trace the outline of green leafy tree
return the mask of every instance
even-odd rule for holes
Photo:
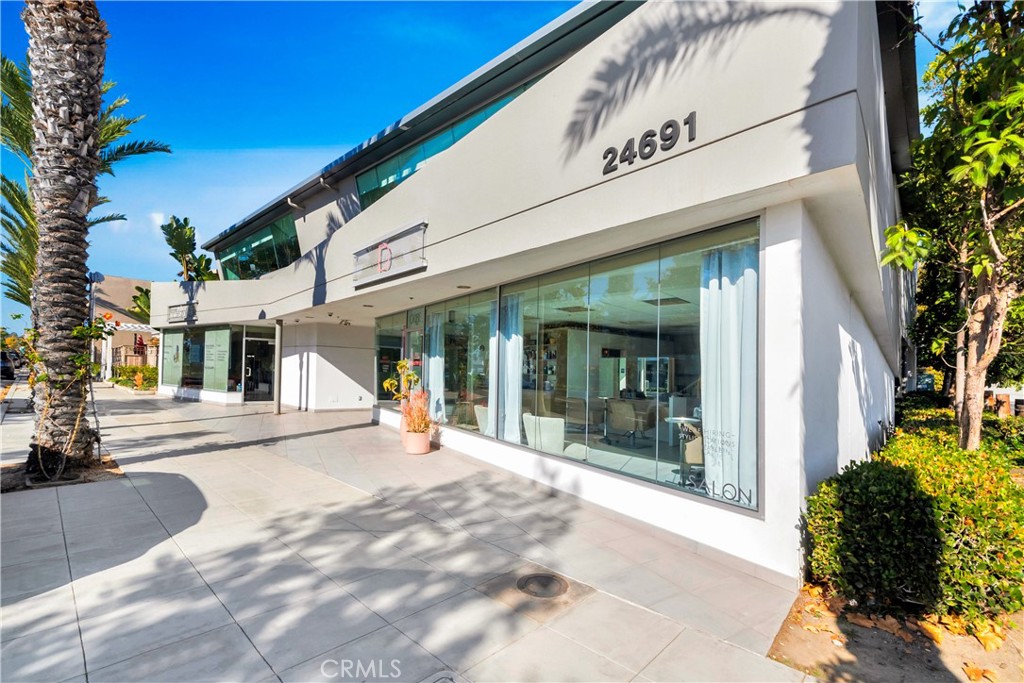
[[[984,391],[988,374],[1002,347],[1009,313],[1024,288],[1024,167],[1020,163],[1024,150],[1024,4],[1007,2],[975,2],[964,9],[934,41],[919,30],[939,52],[925,73],[925,85],[935,100],[922,109],[925,123],[933,128],[931,134],[916,145],[914,156],[915,167],[903,185],[907,191],[906,221],[889,228],[882,262],[912,268],[918,261],[939,280],[955,286],[953,299],[941,300],[937,289],[927,306],[954,304],[955,314],[936,312],[947,319],[933,323],[932,353],[944,357],[951,346],[958,371],[956,377],[961,448],[976,450],[980,444]]]
[[[27,306],[31,306],[29,295],[35,273],[36,252],[38,243],[35,209],[25,189],[30,184],[33,171],[32,148],[34,135],[32,126],[33,108],[33,91],[30,64],[20,65],[6,57],[0,57],[0,87],[3,102],[0,117],[0,144],[23,162],[27,175],[25,184],[20,184],[3,174],[1,190],[4,202],[3,241],[0,270],[5,276],[4,293],[7,298]],[[132,126],[143,120],[143,116],[125,116],[119,112],[130,100],[120,95],[101,110],[99,120],[99,173],[114,175],[113,165],[125,159],[157,152],[170,153],[170,146],[151,140],[124,141],[131,133]],[[123,214],[115,213],[89,217],[88,226],[126,219]],[[94,195],[89,211],[109,202],[106,198]],[[107,95],[116,84],[108,81],[101,85],[102,94]]]
[[[214,280],[219,278],[213,267],[213,261],[208,255],[195,253],[197,248],[195,229],[187,217],[180,219],[172,215],[167,223],[161,226],[166,243],[172,250],[169,255],[177,262],[181,269],[177,274],[184,282]]]
[[[137,286],[135,288],[137,294],[132,296],[133,306],[128,309],[129,313],[145,324],[149,324],[151,319],[150,310],[150,301],[151,289]]]

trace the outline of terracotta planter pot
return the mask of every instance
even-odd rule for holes
[[[429,432],[416,433],[408,432],[406,434],[405,448],[407,453],[413,455],[423,455],[429,453],[431,448],[431,441]]]

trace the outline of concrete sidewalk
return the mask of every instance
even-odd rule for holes
[[[97,391],[105,444],[130,476],[121,480],[2,495],[2,672],[9,680],[88,681],[436,680],[447,670],[472,681],[652,680],[801,681],[804,675],[763,657],[795,595],[689,549],[685,541],[570,497],[539,490],[531,483],[444,448],[425,457],[404,455],[395,433],[369,423],[369,413],[269,414],[267,407],[228,407],[132,397],[110,388]],[[552,605],[509,589],[518,577],[540,569],[547,566],[574,580],[569,595]],[[1,428],[5,458],[19,429],[5,422]]]

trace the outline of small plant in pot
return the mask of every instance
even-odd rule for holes
[[[403,418],[407,431],[404,443],[407,454],[420,455],[428,453],[431,447],[431,436],[435,426],[429,411],[429,393],[425,390],[419,389],[411,392],[402,407]]]
[[[393,395],[393,400],[400,401],[402,406],[402,420],[400,426],[400,434],[403,446],[406,442],[406,436],[408,432],[405,414],[405,408],[410,394],[419,384],[419,376],[411,370],[412,362],[408,359],[402,359],[396,363],[396,372],[382,382],[382,387]]]

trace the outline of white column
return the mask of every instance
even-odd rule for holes
[[[278,318],[275,322],[274,374],[273,390],[274,414],[281,414],[281,393],[282,371],[283,321]]]

